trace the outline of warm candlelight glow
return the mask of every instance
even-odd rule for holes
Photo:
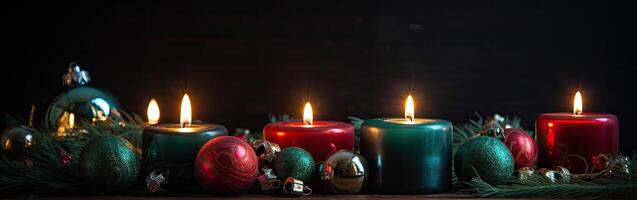
[[[192,112],[190,100],[188,95],[186,94],[185,94],[182,100],[181,108],[180,123],[182,128],[191,126],[192,121]]]
[[[159,120],[160,116],[160,112],[158,104],[156,100],[155,99],[151,99],[151,100],[149,103],[147,111],[148,123],[152,125],[157,124]]]
[[[70,113],[69,118],[69,128],[74,128],[75,124],[75,115],[72,113]]]
[[[410,122],[414,122],[415,120],[414,108],[414,104],[413,99],[411,95],[410,94],[407,98],[406,102],[405,111],[405,120]]]
[[[575,93],[574,104],[574,109],[573,113],[576,115],[580,115],[583,111],[582,100],[581,94],[578,90],[576,94]]]
[[[310,103],[308,101],[305,105],[303,115],[303,121],[305,125],[312,125],[313,121],[313,111]]]

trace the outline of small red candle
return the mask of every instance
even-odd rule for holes
[[[271,123],[265,126],[263,132],[264,139],[277,144],[282,148],[291,147],[299,147],[306,150],[311,153],[316,163],[320,163],[333,153],[339,150],[354,150],[354,129],[352,125],[343,122],[327,121],[313,121],[312,116],[312,109],[310,104],[306,103],[304,111],[303,122],[296,121]]]
[[[582,101],[581,94],[577,91],[574,102],[574,113],[546,113],[538,116],[536,122],[536,128],[540,153],[540,166],[551,168],[557,165],[567,167],[573,174],[590,173],[596,170],[595,157],[601,154],[612,154],[618,152],[618,128],[619,124],[616,116],[611,114],[601,113],[582,113]]]

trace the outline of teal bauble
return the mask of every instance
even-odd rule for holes
[[[292,177],[300,180],[304,182],[310,181],[313,175],[315,163],[311,154],[305,150],[301,148],[295,147],[288,147],[279,152],[272,162],[274,172],[280,179],[284,180],[288,177]]]
[[[75,63],[71,63],[66,74],[62,77],[64,90],[54,98],[50,103],[45,115],[44,123],[45,127],[48,131],[56,131],[69,125],[69,115],[74,113],[75,122],[84,121],[94,121],[105,120],[112,114],[117,112],[118,103],[114,97],[105,91],[89,86],[90,78],[89,73],[83,70]]]
[[[461,182],[470,182],[472,178],[478,176],[484,181],[492,185],[497,185],[506,184],[514,172],[514,161],[511,153],[505,144],[496,138],[485,136],[478,136],[467,141],[460,146],[455,156],[454,163],[454,169],[456,174]]]
[[[81,153],[79,160],[80,173],[85,182],[89,184],[90,188],[97,192],[117,192],[125,189],[133,183],[137,179],[140,172],[138,155],[135,154],[134,147],[129,141],[117,136],[103,136],[94,139],[85,146]]]

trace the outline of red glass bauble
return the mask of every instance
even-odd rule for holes
[[[504,142],[511,152],[513,156],[515,163],[515,168],[518,169],[525,167],[533,167],[536,165],[538,158],[538,147],[534,139],[525,131],[521,129],[515,128],[511,128],[509,129],[505,129],[504,133],[505,137]]]
[[[198,152],[195,163],[195,176],[200,186],[205,190],[210,192],[223,194],[240,192],[249,189],[255,181],[258,174],[258,159],[254,151],[250,145],[237,137],[229,136],[219,136],[207,142]]]

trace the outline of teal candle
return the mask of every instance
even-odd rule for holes
[[[169,192],[188,191],[196,190],[198,187],[194,175],[194,162],[199,149],[210,140],[219,136],[227,135],[227,129],[221,125],[213,124],[193,124],[186,128],[181,128],[179,124],[163,124],[146,127],[143,132],[143,162],[145,170],[145,176],[156,170],[162,171],[169,181],[166,186]]]
[[[202,146],[215,137],[228,135],[228,131],[225,127],[215,124],[191,124],[192,114],[190,102],[188,95],[184,95],[181,107],[181,115],[179,124],[158,124],[160,114],[157,102],[153,99],[150,103],[148,109],[149,124],[153,124],[144,128],[142,137],[143,155],[143,176],[146,177],[153,172],[162,173],[168,181],[160,186],[172,193],[178,192],[197,191],[199,187],[194,176],[194,166],[197,154]]]
[[[453,125],[448,121],[436,119],[419,119],[413,117],[413,102],[411,115],[406,114],[406,118],[384,118],[367,120],[362,124],[361,131],[360,146],[361,154],[367,161],[369,174],[367,191],[372,193],[403,194],[423,194],[443,192],[448,190],[451,185],[452,141]]]

